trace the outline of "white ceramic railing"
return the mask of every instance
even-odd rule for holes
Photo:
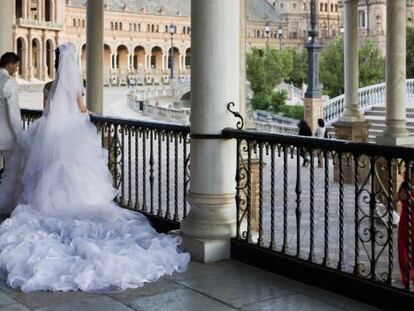
[[[379,84],[370,86],[362,88],[358,90],[358,107],[362,110],[366,110],[372,107],[377,105],[384,104],[386,96],[385,90],[386,91],[385,83],[381,83]],[[330,123],[334,122],[342,115],[344,108],[344,94],[339,96],[331,99],[324,105],[323,112],[325,122]],[[408,79],[406,82],[406,90],[407,102],[412,102],[414,98],[414,79]]]

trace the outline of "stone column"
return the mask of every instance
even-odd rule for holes
[[[345,103],[344,112],[340,120],[343,122],[361,122],[365,119],[358,108],[358,93],[359,77],[358,54],[358,0],[344,0],[345,22],[344,42],[345,56],[344,68],[345,74]]]
[[[179,71],[176,73],[181,74],[182,72],[182,59],[181,55],[179,55],[178,60],[179,60],[178,63],[178,69],[177,71]]]
[[[12,32],[13,16],[15,15],[13,11],[13,0],[5,0],[7,1],[2,1],[2,5],[0,11],[0,55],[4,54],[5,52],[9,52],[13,51],[13,39]]]
[[[41,79],[45,81],[48,77],[47,70],[48,69],[47,64],[47,46],[45,34],[42,39],[41,54]]]
[[[191,188],[188,195],[188,200],[191,206],[190,212],[180,225],[185,248],[191,252],[193,259],[205,262],[217,261],[230,257],[230,237],[235,236],[236,229],[235,187],[236,143],[232,140],[224,140],[217,137],[225,127],[235,127],[237,120],[226,109],[227,102],[233,101],[237,106],[238,111],[240,100],[240,79],[235,79],[240,73],[240,53],[239,49],[240,31],[240,2],[232,0],[211,0],[207,1],[191,0],[192,53],[193,65],[191,73],[192,77],[191,151],[192,155],[191,170]]]
[[[239,42],[240,46],[240,75],[239,73],[240,81],[240,111],[246,123],[246,128],[254,128],[253,124],[249,119],[247,114],[246,97],[246,0],[240,0],[240,38]]]
[[[114,54],[112,53],[110,53],[110,73],[113,69],[113,68],[114,58],[113,60]]]
[[[22,15],[23,19],[27,19],[29,15],[29,10],[28,1],[30,0],[23,0],[22,3]]]
[[[127,68],[126,73],[128,74],[130,70],[131,64],[131,59],[130,55],[131,56],[129,52],[128,51],[127,58]]]
[[[29,34],[28,39],[28,67],[27,65],[28,76],[27,80],[31,81],[33,77],[33,54],[32,38]]]
[[[45,13],[44,15],[45,9],[45,4],[44,0],[39,0],[38,3],[37,9],[38,15],[38,17],[37,15],[39,21],[44,21],[45,19]]]
[[[344,48],[345,52],[344,60],[345,78],[344,76],[345,86],[345,102],[344,113],[334,125],[336,138],[344,140],[359,142],[368,142],[368,124],[365,120],[365,118],[358,108],[358,91],[359,79],[358,56],[358,0],[345,0],[344,3]],[[347,162],[344,157],[343,163],[344,173],[344,181],[347,183],[353,183],[355,170],[353,160],[350,166],[345,165]],[[334,171],[334,180],[339,181],[339,166],[335,164]],[[362,169],[359,171],[361,180],[367,173],[368,168]]]
[[[393,0],[387,2],[387,8],[386,21],[387,25],[386,44],[386,112],[385,129],[382,136],[377,137],[377,143],[388,145],[410,145],[414,143],[414,140],[410,138],[407,130],[406,119],[406,26],[406,18],[401,18],[406,16],[406,0]]]
[[[165,62],[166,55],[164,54],[162,54],[162,69],[161,69],[163,73],[166,71],[166,66],[165,68],[166,60]]]
[[[89,110],[98,114],[103,114],[103,48],[104,40],[103,42],[104,16],[104,1],[88,1],[87,4],[87,62],[87,98],[86,102]]]

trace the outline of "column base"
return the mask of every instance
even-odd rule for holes
[[[323,107],[325,102],[325,98],[304,98],[304,119],[308,124],[310,127],[312,131],[313,134],[318,126],[317,121],[319,118],[323,118]]]
[[[368,124],[366,121],[358,122],[349,122],[339,121],[333,124],[335,130],[335,137],[338,139],[350,141],[355,142],[368,142]],[[343,159],[342,164],[344,175],[344,182],[348,184],[354,183],[355,167],[354,161],[350,161],[348,166],[346,155],[343,155]],[[369,172],[369,168],[368,167],[364,168],[359,168],[359,177],[361,181],[368,176]],[[334,181],[339,182],[339,161],[337,158],[334,168]]]
[[[235,194],[221,194],[217,195],[209,194],[197,194],[190,191],[187,196],[187,199],[191,207],[189,214],[182,220],[180,228],[183,234],[197,239],[216,240],[226,239],[236,235],[236,219]]]
[[[187,236],[181,233],[181,237],[183,242],[183,246],[186,251],[190,252],[192,260],[198,261],[203,263],[207,263],[219,261],[231,258],[230,257],[230,239],[219,239],[221,240],[195,238]]]
[[[414,137],[408,136],[399,137],[387,136],[380,136],[376,137],[376,143],[381,145],[396,146],[414,146]]]

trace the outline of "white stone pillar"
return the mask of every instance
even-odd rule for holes
[[[103,47],[104,43],[103,39],[104,19],[104,1],[100,0],[101,1],[88,1],[87,4],[87,80],[87,105],[89,110],[98,114],[103,114]]]
[[[240,18],[240,75],[239,73],[240,79],[240,111],[245,121],[245,128],[254,128],[254,124],[250,121],[247,114],[246,99],[246,0],[240,0],[240,13],[241,11]]]
[[[166,61],[165,58],[166,60],[166,55],[164,54],[162,54],[162,70],[161,68],[162,72],[165,72],[166,68],[165,63],[166,65]]]
[[[27,19],[29,15],[29,11],[28,2],[30,0],[23,0],[22,5],[22,15],[23,19]]]
[[[178,57],[179,62],[178,63],[178,73],[181,74],[182,72],[182,57],[180,54]]]
[[[47,52],[48,54],[47,47],[46,38],[44,35],[42,39],[41,54],[41,66],[42,70],[41,75],[42,80],[46,80],[48,77],[47,70],[48,72],[47,61]]]
[[[127,68],[126,73],[128,74],[130,70],[131,64],[131,59],[130,55],[131,56],[129,52],[128,51],[127,58]]]
[[[393,0],[387,2],[387,7],[386,22],[387,26],[386,41],[386,118],[385,122],[386,126],[382,136],[377,138],[378,143],[389,145],[410,145],[414,143],[414,140],[409,137],[406,125],[406,17],[406,0]]]
[[[27,66],[28,72],[28,80],[31,81],[33,77],[33,45],[32,38],[29,34],[28,39],[28,68]]]
[[[2,1],[1,5],[0,14],[0,56],[6,52],[13,52],[13,39],[12,32],[13,16],[15,15],[13,11],[13,0],[5,0],[7,1]]]
[[[110,53],[110,71],[111,71],[115,68],[113,67],[114,65],[114,54],[112,53]]]
[[[345,26],[344,39],[344,47],[345,51],[344,55],[344,67],[345,75],[344,79],[345,89],[345,103],[344,112],[340,119],[343,122],[359,122],[364,121],[364,117],[358,108],[358,92],[359,78],[358,55],[358,0],[344,0],[345,21],[344,22]]]
[[[45,19],[45,1],[43,0],[39,0],[38,3],[37,10],[38,8],[38,20],[40,21],[44,21]]]
[[[225,127],[235,127],[237,120],[226,109],[227,103],[231,101],[235,103],[238,111],[240,98],[240,80],[236,78],[240,73],[240,54],[239,50],[240,30],[240,10],[239,1],[231,0],[211,0],[207,1],[191,0],[192,57],[193,62],[191,90],[192,94],[191,112],[191,131],[192,135],[191,144],[191,188],[188,195],[188,200],[192,209],[180,225],[185,248],[191,252],[193,259],[205,262],[221,260],[230,257],[230,238],[236,234],[235,182],[236,152],[236,143],[232,140],[224,140],[217,137]]]

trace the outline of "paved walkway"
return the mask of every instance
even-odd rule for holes
[[[172,310],[177,311],[212,310],[216,311],[225,310],[281,310],[285,311],[296,310],[316,310],[320,311],[331,310],[379,310],[370,306],[273,274],[232,261],[223,262],[205,265],[191,261],[188,271],[182,274],[176,274],[171,277],[165,277],[154,283],[148,284],[143,287],[114,294],[91,294],[79,292],[62,293],[40,292],[25,294],[7,287],[3,281],[0,285],[0,311],[26,311],[30,310],[43,311],[119,311],[146,310],[163,311]]]

